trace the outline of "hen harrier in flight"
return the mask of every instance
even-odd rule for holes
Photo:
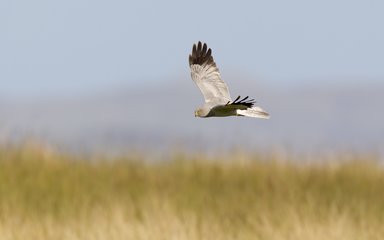
[[[189,57],[189,63],[191,71],[191,76],[194,82],[196,83],[203,95],[205,100],[205,104],[195,110],[195,116],[204,118],[209,117],[243,116],[268,119],[269,118],[269,114],[259,107],[254,105],[255,103],[254,99],[248,99],[248,96],[241,99],[239,95],[233,102],[230,96],[228,88],[225,82],[221,79],[220,74],[211,54],[211,48],[208,49],[206,43],[202,44],[199,40],[198,44],[193,44],[192,53]]]

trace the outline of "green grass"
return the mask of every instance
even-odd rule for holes
[[[303,163],[299,159],[283,160],[275,156],[235,156],[218,159],[183,155],[176,155],[168,160],[159,162],[147,162],[132,156],[106,160],[88,157],[78,158],[50,152],[42,148],[27,147],[0,150],[0,239],[273,239],[301,239],[306,240],[329,239],[384,239],[384,170],[374,157],[355,157],[342,154],[323,162]]]

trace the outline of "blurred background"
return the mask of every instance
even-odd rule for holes
[[[172,149],[221,152],[236,149],[251,151],[265,151],[281,149],[297,152],[348,151],[364,151],[384,153],[384,112],[382,108],[384,101],[384,34],[382,30],[384,1],[341,0],[307,1],[302,0],[284,1],[175,1],[88,1],[84,0],[50,1],[0,1],[0,138],[2,142],[19,142],[31,138],[61,149],[77,152],[90,152],[118,153],[132,150],[161,151]],[[239,95],[251,95],[271,116],[270,120],[243,118],[222,118],[200,119],[194,117],[194,109],[203,103],[202,96],[190,77],[188,58],[193,42],[205,41],[212,50],[222,76],[229,86],[232,97]]]

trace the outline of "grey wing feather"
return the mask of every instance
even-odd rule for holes
[[[201,91],[204,97],[206,103],[213,103],[217,104],[226,103],[231,100],[228,88],[225,82],[221,79],[220,75],[219,70],[216,65],[211,54],[211,48],[208,49],[205,43],[198,42],[198,44],[193,45],[192,53],[189,57],[189,63],[191,71],[191,76],[193,80],[197,85]]]

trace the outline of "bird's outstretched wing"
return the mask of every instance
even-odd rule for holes
[[[259,107],[254,105],[256,103],[254,99],[248,99],[248,96],[240,100],[240,96],[238,96],[234,101],[226,103],[225,105],[218,105],[212,108],[210,115],[211,114],[217,116],[231,116],[229,115],[243,116],[268,119],[269,118],[269,114]]]
[[[218,104],[222,103],[226,103],[231,100],[228,88],[225,82],[221,79],[219,71],[213,58],[211,54],[211,48],[208,49],[206,43],[203,44],[199,41],[197,45],[195,43],[193,46],[191,55],[189,55],[189,63],[191,71],[191,76],[193,80],[197,85],[201,91],[204,97],[206,103],[214,103]]]

